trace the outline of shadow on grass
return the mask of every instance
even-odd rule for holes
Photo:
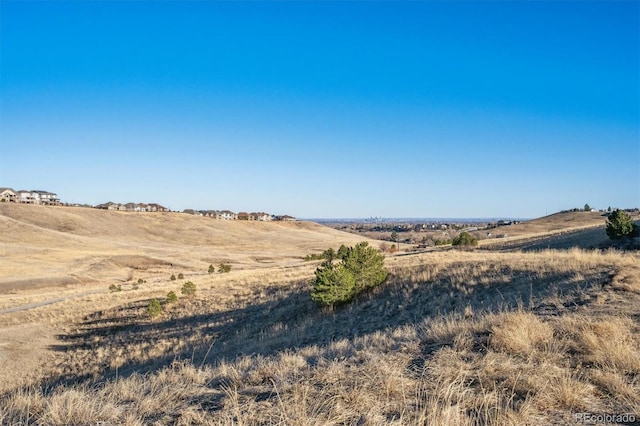
[[[521,251],[525,252],[538,251],[550,249],[559,250],[564,250],[574,248],[590,249],[607,248],[606,245],[609,240],[606,234],[604,227],[591,229],[572,231],[568,231],[553,235],[532,238],[502,243],[498,243],[481,250],[497,251]]]
[[[293,350],[310,345],[323,346],[340,339],[354,339],[374,332],[416,323],[445,314],[471,308],[476,312],[509,309],[522,305],[536,310],[537,301],[547,300],[537,308],[545,310],[549,304],[549,296],[561,296],[555,299],[578,305],[587,287],[601,288],[611,277],[603,272],[583,273],[583,278],[575,283],[574,273],[548,273],[542,277],[529,270],[506,270],[502,268],[484,275],[482,283],[456,283],[447,271],[442,272],[432,281],[422,283],[393,277],[384,285],[360,297],[349,305],[335,309],[319,307],[310,300],[308,283],[294,283],[287,292],[276,291],[262,300],[236,308],[217,310],[215,300],[191,300],[170,308],[159,320],[149,320],[144,313],[149,300],[141,300],[116,309],[96,312],[79,324],[75,332],[58,336],[59,342],[51,348],[81,360],[76,366],[70,361],[64,373],[52,378],[49,389],[59,384],[67,385],[87,381],[91,382],[149,372],[178,360],[190,359],[196,366],[246,355],[273,355],[284,350]],[[136,352],[141,360],[127,363],[116,370],[110,363],[118,350],[126,357]],[[160,355],[151,352],[158,344],[168,349]],[[94,362],[93,371],[82,371],[87,362]]]

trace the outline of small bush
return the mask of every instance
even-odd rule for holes
[[[147,313],[149,317],[153,318],[161,314],[163,309],[160,303],[157,299],[152,299],[149,303],[147,307]]]
[[[225,263],[219,265],[218,273],[226,273],[230,272],[231,268],[231,265],[229,264],[223,264]]]
[[[309,254],[304,257],[305,262],[306,261],[310,261],[321,260],[325,259],[323,254],[319,254],[315,253],[313,254]]]
[[[178,298],[175,292],[173,291],[171,291],[167,293],[166,299],[167,303],[174,303],[178,301]]]
[[[340,262],[335,264],[327,259],[316,271],[311,294],[311,299],[320,304],[333,306],[347,303],[353,299],[356,295],[382,283],[386,279],[388,274],[384,266],[384,256],[366,242],[362,242],[353,247],[345,247],[338,251]]]
[[[183,273],[179,273],[178,275],[178,279],[184,279],[184,277]]]
[[[473,237],[472,235],[466,232],[463,232],[453,239],[452,244],[454,246],[477,246],[478,244],[478,239]]]
[[[172,274],[170,278],[171,281],[175,281],[176,279],[176,278],[175,274]]]
[[[215,272],[215,267],[211,264],[210,264],[208,269],[208,273],[210,274]]]
[[[195,295],[196,291],[196,286],[193,282],[187,281],[189,282],[185,282],[183,286],[182,285],[181,293],[187,297],[191,297]]]
[[[606,233],[609,238],[613,240],[618,240],[624,238],[637,236],[639,232],[638,226],[633,221],[630,215],[621,210],[616,210],[611,212],[606,223]]]
[[[144,280],[140,278],[141,279],[138,279],[137,283],[139,284],[143,284],[145,281]]]
[[[112,292],[117,292],[122,291],[121,285],[110,284],[109,289]]]
[[[137,290],[139,289],[139,285],[136,283],[135,282],[132,286],[132,290]]]
[[[304,259],[306,261],[319,260],[323,260],[331,262],[336,259],[341,259],[342,250],[347,249],[343,244],[337,252],[332,248],[326,250],[319,254],[316,253],[307,255]]]

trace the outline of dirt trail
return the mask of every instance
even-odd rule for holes
[[[5,314],[19,312],[53,304],[82,297],[93,294],[106,292],[106,290],[93,290],[70,296],[52,299],[47,300],[18,306],[4,309],[0,310],[0,315]]]

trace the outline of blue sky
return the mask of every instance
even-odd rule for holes
[[[0,186],[56,191],[64,201],[96,204],[108,201],[158,202],[173,209],[198,208],[262,211],[306,217],[534,217],[588,203],[597,208],[640,206],[640,3],[635,1],[426,2],[334,1],[311,2],[23,1],[0,1]]]

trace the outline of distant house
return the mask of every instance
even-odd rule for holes
[[[118,205],[112,202],[106,202],[108,203],[99,204],[95,206],[96,209],[113,210],[115,209],[116,210]]]
[[[141,207],[136,203],[130,202],[124,205],[124,210],[128,212],[139,212],[141,211]]]
[[[293,217],[289,215],[281,215],[275,217],[275,220],[280,221],[293,221],[297,220]]]
[[[219,212],[222,220],[237,220],[238,218],[238,214],[228,210],[223,210]]]
[[[239,212],[237,215],[237,220],[250,220],[249,217],[250,217],[249,213],[245,212]]]
[[[254,213],[254,216],[255,220],[262,221],[271,221],[273,220],[273,216],[270,214],[262,212],[258,212],[260,213]]]
[[[169,211],[169,209],[163,206],[156,203],[151,203],[149,204],[148,205],[149,211],[156,212],[165,212]]]
[[[9,188],[0,188],[0,202],[14,202],[14,204],[17,200],[17,194],[13,189]]]
[[[60,205],[60,201],[57,197],[57,194],[51,192],[39,190],[35,190],[31,192],[33,193],[31,194],[37,194],[37,198],[40,200],[40,204],[47,205]]]
[[[28,204],[39,204],[39,198],[37,194],[33,193],[31,192],[33,191],[19,190],[21,191],[17,191],[17,200],[19,203]]]

